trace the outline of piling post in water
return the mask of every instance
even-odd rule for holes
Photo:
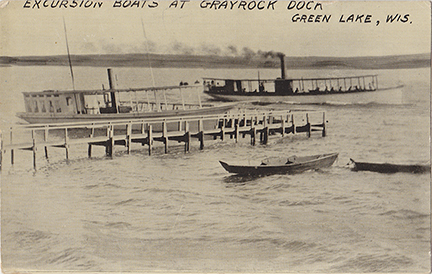
[[[204,137],[203,120],[201,119],[200,118],[198,126],[199,130],[199,136],[200,146],[200,150],[203,150],[204,148]]]
[[[251,145],[254,146],[255,146],[256,140],[256,129],[255,125],[250,125],[252,126],[251,131]]]
[[[293,132],[291,133],[295,134],[296,132],[296,128],[294,118],[294,114],[291,115],[291,119],[293,130]]]
[[[162,126],[163,130],[162,135],[165,149],[165,153],[168,153],[168,139],[167,128],[167,124],[165,120],[164,119]]]
[[[91,158],[92,152],[92,144],[89,143],[88,146],[88,157]]]
[[[311,136],[311,126],[309,120],[309,115],[310,114],[306,113],[306,123],[308,131],[307,134],[308,138],[312,137]]]
[[[190,148],[190,139],[191,139],[190,135],[189,126],[189,122],[187,121],[185,121],[185,133],[184,137],[185,141],[185,153],[188,152],[189,152]]]
[[[110,157],[114,156],[113,155],[114,149],[114,133],[113,126],[111,125],[109,125],[107,131],[107,135],[108,139],[106,145],[106,155]]]
[[[221,140],[224,141],[225,137],[225,125],[226,121],[225,118],[223,118],[222,123],[222,125],[220,133]]]
[[[48,141],[48,126],[45,126],[44,135],[44,142],[47,143]],[[47,146],[44,146],[45,156],[47,159],[48,157],[48,151]]]
[[[68,134],[68,130],[69,129],[65,128],[65,146],[64,144],[66,155],[66,160],[70,159],[69,158],[69,145],[68,143],[69,139]]]
[[[131,149],[132,137],[132,125],[130,121],[126,126],[126,131],[127,133],[126,138],[127,154],[130,154]]]
[[[152,124],[148,125],[148,135],[147,139],[149,148],[148,147],[149,156],[151,156],[152,152],[153,140],[152,125],[150,125]]]
[[[37,153],[36,140],[35,132],[36,131],[32,130],[32,144],[33,160],[33,167],[35,171],[37,169],[36,160]]]
[[[91,158],[92,152],[92,145],[90,142],[88,145],[88,157]],[[91,132],[89,137],[92,138],[94,137],[94,123],[90,124],[92,125]]]
[[[234,121],[235,131],[235,140],[236,144],[238,142],[239,134],[239,119],[235,119]]]
[[[285,135],[285,119],[284,115],[281,115],[281,122],[282,136],[283,138]]]
[[[323,126],[322,131],[322,137],[325,137],[326,135],[326,125],[325,112],[323,112],[323,121],[322,128]]]
[[[261,137],[262,144],[266,144],[268,143],[269,129],[267,122],[267,117],[266,114],[263,118],[263,126],[262,139]]]
[[[14,144],[13,143],[13,129],[14,128],[10,127],[10,145]],[[15,164],[14,163],[14,150],[12,149],[10,150],[11,156],[11,165]]]

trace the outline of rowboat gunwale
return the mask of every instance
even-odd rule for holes
[[[303,162],[295,162],[290,164],[280,165],[247,165],[249,166],[241,165],[231,165],[223,161],[219,161],[224,168],[226,170],[231,173],[236,173],[240,175],[258,175],[281,174],[293,174],[302,172],[307,170],[323,168],[331,166],[337,158],[339,153],[330,153],[326,154],[322,154],[310,156],[311,157],[318,157],[318,158]]]

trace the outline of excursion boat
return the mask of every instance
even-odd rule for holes
[[[415,165],[399,164],[381,163],[359,162],[349,159],[353,164],[352,171],[367,171],[383,173],[396,173],[400,172],[407,173],[427,173],[431,172],[431,165]]]
[[[175,116],[189,116],[213,114],[222,114],[234,108],[235,104],[222,104],[218,105],[202,104],[198,93],[198,103],[193,104],[189,103],[185,103],[185,98],[184,90],[197,89],[197,86],[191,86],[187,85],[175,86],[154,87],[134,89],[114,89],[112,73],[108,68],[108,73],[110,89],[104,90],[82,90],[60,91],[49,90],[38,92],[23,92],[25,107],[25,112],[16,113],[18,117],[32,124],[39,123],[54,123],[117,120],[170,117]],[[171,94],[179,91],[180,94]]]
[[[285,74],[284,55],[279,55],[281,62],[281,77],[276,79],[251,79],[203,78],[204,92],[217,100],[226,101],[258,100],[262,102],[282,102],[298,104],[350,103],[348,104],[365,103],[373,103],[398,104],[402,103],[402,94],[400,90],[396,91],[402,87],[401,85],[389,88],[379,88],[378,83],[378,75],[366,75],[343,77],[311,78],[287,79]]]
[[[235,173],[241,175],[258,175],[281,174],[294,174],[304,172],[304,171],[317,169],[330,167],[334,163],[338,156],[338,153],[331,153],[329,154],[325,154],[299,157],[293,156],[287,158],[281,157],[273,157],[264,159],[260,165],[231,165],[225,162],[221,161],[220,162],[224,169],[231,173]]]

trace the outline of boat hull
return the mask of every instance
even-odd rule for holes
[[[431,165],[403,165],[399,164],[381,163],[373,163],[361,162],[357,162],[351,159],[354,164],[352,170],[357,171],[367,171],[383,173],[396,173],[400,172],[407,173],[427,173],[431,171]]]
[[[314,105],[325,104],[367,104],[371,103],[386,104],[403,104],[402,86],[396,86],[398,87],[380,89],[372,91],[346,92],[336,93],[301,93],[285,95],[280,95],[273,93],[266,93],[262,94],[252,93],[245,93],[240,95],[219,93],[214,93],[207,92],[205,93],[217,100],[229,102],[230,101],[241,101],[250,100],[270,103],[275,102],[282,102],[290,104],[310,104]]]
[[[236,104],[225,104],[220,106],[201,108],[202,109],[180,110],[173,110],[158,112],[130,113],[120,113],[98,114],[71,114],[49,113],[30,113],[24,112],[16,114],[18,117],[32,124],[46,124],[59,123],[80,122],[103,121],[128,120],[131,119],[146,119],[170,117],[178,117],[193,116],[217,114],[221,114],[225,113],[233,108]]]
[[[331,153],[333,154],[328,154],[309,156],[307,161],[302,161],[300,157],[297,163],[282,165],[260,165],[250,166],[230,165],[220,160],[221,165],[230,173],[235,173],[241,175],[259,175],[282,174],[294,174],[303,172],[309,170],[324,168],[330,167],[334,163],[338,156],[338,153]]]

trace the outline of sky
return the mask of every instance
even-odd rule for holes
[[[243,55],[249,52],[266,51],[282,52],[289,56],[372,56],[431,53],[431,16],[430,3],[426,1],[365,1],[361,2],[351,1],[311,1],[307,8],[299,1],[272,1],[276,4],[269,5],[269,1],[262,1],[259,7],[265,7],[259,11],[256,6],[259,1],[245,0],[246,6],[239,6],[240,1],[227,1],[227,10],[222,4],[209,8],[211,1],[191,1],[183,4],[179,0],[176,8],[173,1],[159,0],[156,8],[149,8],[153,1],[138,1],[140,7],[114,7],[114,5],[127,5],[133,3],[126,0],[110,1],[103,1],[101,7],[84,8],[85,3],[97,5],[97,1],[85,0],[62,0],[46,0],[45,4],[58,6],[43,8],[44,0],[37,4],[41,0],[2,0],[0,4],[0,56],[67,55],[67,45],[71,54],[142,53],[149,52],[175,54],[181,53],[195,54]],[[401,15],[400,20],[395,19],[393,23],[385,22],[389,15]],[[324,15],[331,18],[327,22],[303,22],[309,20],[315,21],[318,15],[321,21]],[[349,17],[353,14],[355,22],[350,22]],[[371,23],[364,23],[368,14]],[[303,16],[308,19],[294,22]],[[287,8],[295,4],[296,8]],[[230,10],[231,3],[236,3]],[[221,4],[225,1],[214,1]]]

